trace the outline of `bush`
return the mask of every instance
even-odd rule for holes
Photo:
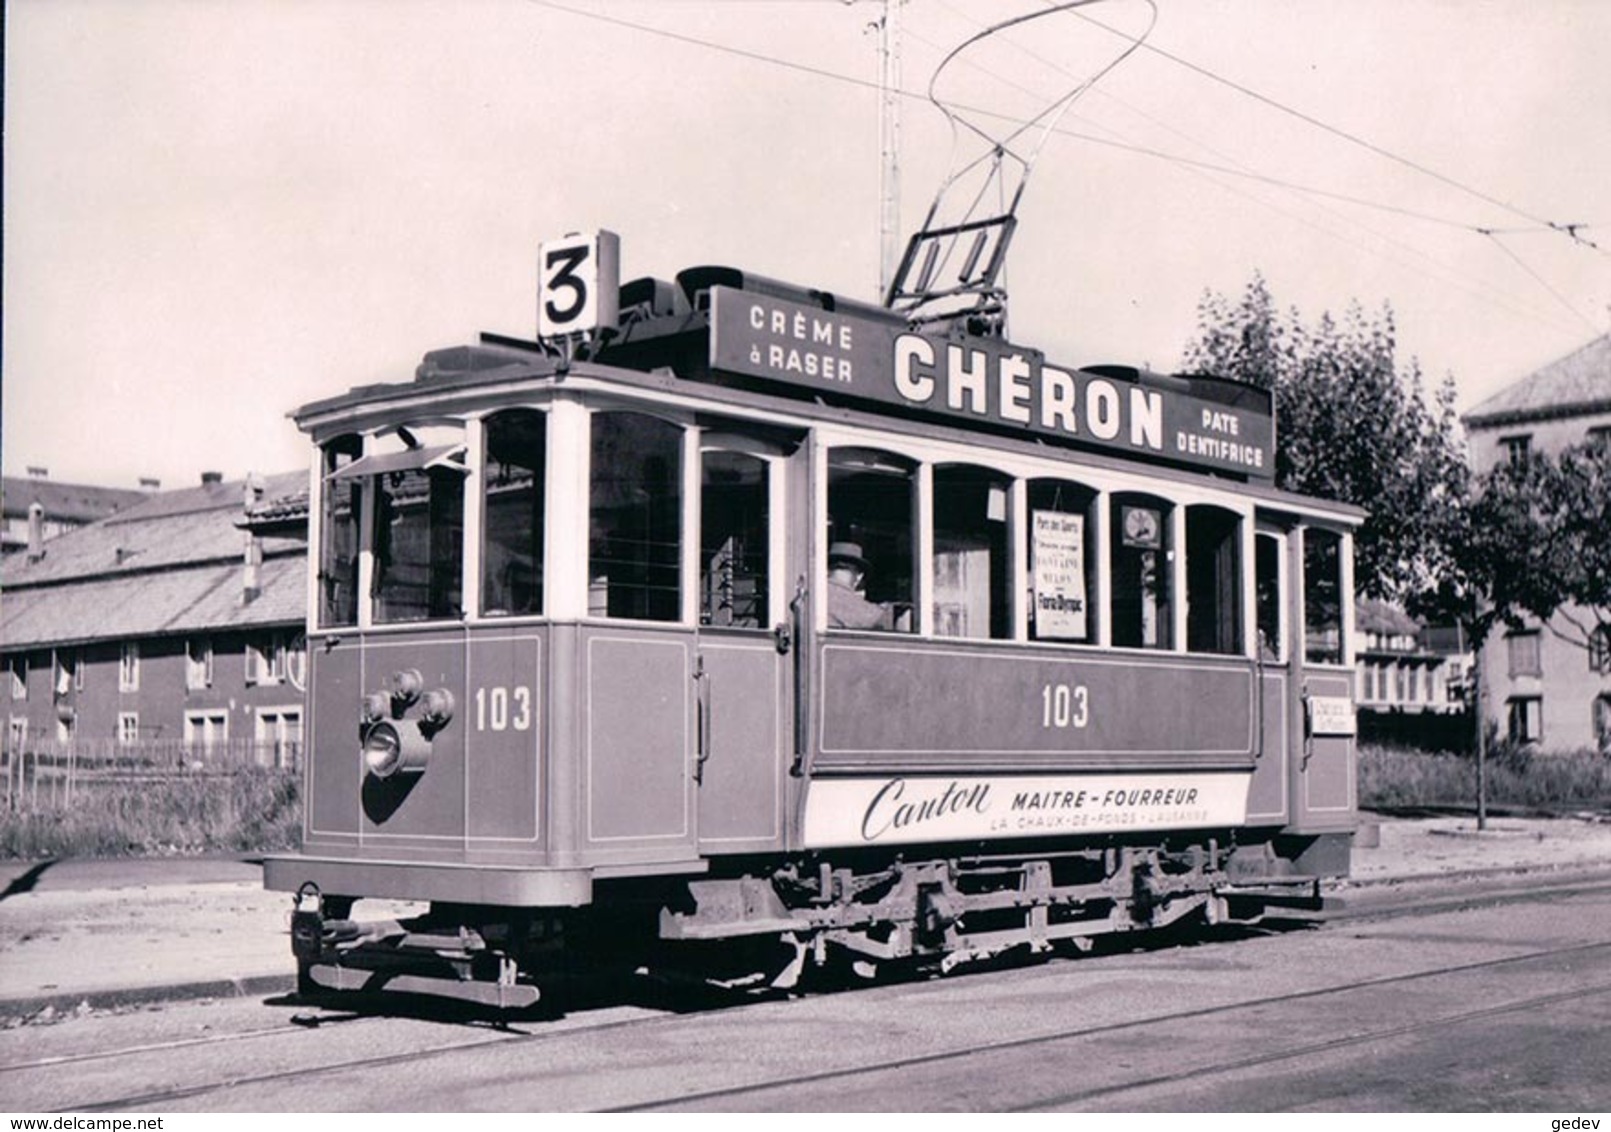
[[[1487,761],[1489,802],[1499,806],[1582,808],[1611,805],[1611,761],[1592,751],[1542,753],[1533,748],[1502,744],[1491,750]],[[1475,756],[1425,752],[1406,748],[1363,743],[1359,750],[1359,798],[1361,807],[1474,806],[1477,793],[1477,764]]]
[[[226,774],[176,774],[157,777],[82,783],[71,802],[34,805],[20,799],[14,807],[0,811],[0,858],[28,858],[254,852],[297,848],[301,841],[300,775],[296,772],[263,768],[250,768]]]

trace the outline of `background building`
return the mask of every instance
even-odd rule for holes
[[[306,472],[227,483],[209,473],[198,487],[152,494],[99,521],[65,532],[36,549],[8,556],[0,566],[0,657],[3,661],[7,752],[71,745],[78,758],[138,753],[159,760],[249,759],[269,765],[293,763],[301,748],[306,597]]]
[[[1556,636],[1547,624],[1534,621],[1513,632],[1500,628],[1483,647],[1483,664],[1487,713],[1510,739],[1554,749],[1593,747],[1611,751],[1611,648],[1587,649]],[[1520,462],[1587,442],[1611,443],[1611,336],[1607,334],[1532,374],[1471,409],[1464,417],[1475,470],[1482,474],[1503,462]]]
[[[27,477],[3,477],[0,481],[0,504],[3,508],[3,529],[0,533],[0,550],[7,554],[28,548],[31,540],[38,546],[64,532],[93,522],[131,506],[146,498],[158,485],[153,481],[143,481],[143,490],[129,490],[51,481],[43,468],[31,468]]]

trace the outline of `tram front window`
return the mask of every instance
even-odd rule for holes
[[[681,617],[682,459],[683,430],[672,423],[640,413],[622,411],[594,413],[591,431],[589,590],[589,616],[676,622]]]
[[[1233,512],[1213,506],[1199,505],[1186,508],[1186,607],[1188,651],[1236,655],[1242,653],[1242,591],[1241,518]]]
[[[1113,496],[1111,507],[1112,644],[1118,647],[1168,649],[1173,646],[1172,609],[1172,505],[1164,500],[1144,495],[1124,494]]]
[[[546,417],[534,410],[513,410],[494,415],[486,422],[486,457],[482,480],[483,499],[482,610],[489,615],[541,613],[543,605],[543,542],[546,458]]]
[[[388,471],[375,475],[374,617],[378,624],[461,617],[464,468],[450,462]]]
[[[914,464],[902,456],[871,449],[841,448],[830,451],[828,474],[828,573],[824,586],[830,627],[913,632],[913,509]]]
[[[358,459],[362,450],[362,439],[356,435],[345,435],[328,442],[323,449],[323,505],[320,520],[320,557],[318,577],[318,624],[322,627],[356,626],[358,606],[359,524],[362,498],[361,481],[356,477],[339,478],[338,474]]]
[[[937,466],[933,475],[933,597],[934,633],[940,636],[1005,639],[1011,636],[1007,526],[1008,477],[986,469],[960,465]]]
[[[1040,479],[1029,482],[1028,558],[1031,582],[1030,635],[1033,640],[1091,643],[1096,640],[1096,617],[1091,601],[1096,592],[1097,565],[1093,532],[1097,494],[1092,488],[1060,480]]]
[[[700,621],[702,625],[749,628],[765,625],[768,609],[769,498],[767,461],[743,453],[713,450],[702,453]]]

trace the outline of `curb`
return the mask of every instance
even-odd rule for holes
[[[0,1020],[30,1019],[50,1009],[55,1017],[70,1016],[84,1006],[91,1010],[114,1010],[201,999],[251,997],[293,993],[296,986],[295,975],[275,974],[208,980],[177,984],[137,986],[76,993],[69,992],[0,1000]]]

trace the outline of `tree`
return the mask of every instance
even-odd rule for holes
[[[1446,510],[1462,505],[1471,481],[1456,434],[1453,381],[1447,378],[1430,401],[1418,363],[1412,359],[1401,368],[1396,359],[1396,329],[1390,306],[1369,317],[1356,302],[1339,323],[1328,313],[1308,327],[1295,310],[1281,315],[1262,276],[1255,274],[1238,300],[1209,291],[1199,304],[1198,334],[1185,351],[1185,368],[1243,381],[1272,391],[1277,417],[1276,484],[1282,489],[1363,506],[1370,513],[1355,539],[1356,587],[1363,595],[1404,603],[1434,586],[1437,569],[1448,557],[1441,540]]]
[[[1470,505],[1465,544],[1454,546],[1457,568],[1486,592],[1489,620],[1519,626],[1523,615],[1537,619],[1559,638],[1587,650],[1602,649],[1611,634],[1611,445],[1596,443],[1565,449],[1555,459],[1537,455],[1520,464],[1499,466],[1482,479]]]

